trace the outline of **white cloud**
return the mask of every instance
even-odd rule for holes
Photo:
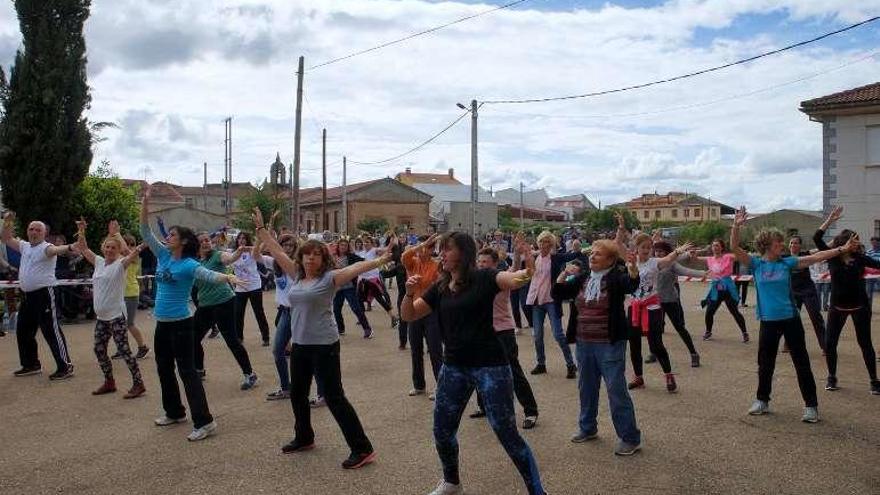
[[[775,31],[695,43],[696,34],[732,27],[747,14],[784,14],[788,24],[803,23],[814,34],[871,16],[880,9],[880,0],[739,0],[672,0],[653,8],[625,8],[609,4],[595,10],[548,12],[521,7],[498,12],[404,43],[306,73],[303,130],[303,186],[320,184],[320,128],[328,128],[329,184],[341,183],[341,155],[366,162],[399,154],[431,135],[461,113],[454,103],[482,99],[566,95],[606,89],[679,74],[729,61],[792,42]],[[151,2],[95,2],[87,30],[93,103],[90,118],[120,123],[95,152],[96,161],[107,158],[122,175],[195,184],[201,181],[201,162],[208,162],[210,181],[222,179],[223,118],[234,116],[234,180],[260,181],[277,153],[290,163],[293,151],[296,57],[305,54],[307,66],[490,8],[486,5],[410,0],[302,0]],[[801,100],[875,81],[880,63],[871,59],[815,78],[737,99],[681,108],[760,90],[834,68],[872,50],[858,33],[842,36],[834,45],[819,44],[740,67],[673,84],[604,97],[528,106],[483,106],[480,119],[480,184],[486,187],[545,186],[555,194],[583,192],[607,205],[648,191],[691,190],[733,204],[748,203],[755,211],[777,206],[818,207],[821,201],[821,129],[796,110]],[[348,167],[349,182],[394,174],[409,165],[415,170],[456,170],[456,176],[468,181],[470,167],[468,118],[420,152],[390,164]],[[0,6],[0,55],[8,66],[17,43],[17,23],[10,3]]]

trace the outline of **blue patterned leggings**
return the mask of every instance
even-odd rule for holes
[[[447,482],[460,484],[457,433],[462,415],[471,395],[476,387],[482,397],[488,421],[506,452],[511,458],[523,478],[530,495],[544,495],[536,461],[529,446],[518,432],[514,407],[512,377],[510,367],[506,365],[491,367],[466,367],[444,364],[441,371],[436,392],[434,415],[434,435],[436,448],[442,464],[444,477]]]

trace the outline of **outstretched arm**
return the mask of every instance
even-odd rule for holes
[[[843,211],[842,206],[836,206],[825,220],[818,230],[814,233],[813,238],[814,243],[819,250],[823,251],[831,249],[824,240],[824,236],[829,227],[842,217]]]
[[[86,222],[81,216],[80,220],[76,221],[77,229],[77,238],[76,249],[90,264],[95,265],[96,256],[88,247],[85,233],[86,229]]]
[[[339,287],[347,283],[357,277],[361,274],[380,267],[385,264],[391,261],[391,254],[387,253],[373,260],[365,261],[360,261],[334,272],[334,286]]]
[[[747,217],[747,213],[745,207],[743,206],[736,212],[730,235],[730,246],[731,252],[742,266],[749,267],[751,262],[751,259],[747,252],[740,247],[739,242],[739,232],[740,228],[744,223]]]
[[[281,246],[268,230],[265,226],[262,214],[258,207],[253,209],[253,219],[256,230],[257,237],[263,242],[275,260],[284,272],[292,277],[299,277],[299,271],[297,263],[286,254]]]
[[[692,243],[685,243],[684,245],[680,246],[674,250],[666,256],[658,259],[658,268],[662,270],[671,266],[683,252],[685,252],[693,247]]]
[[[224,265],[228,265],[233,263],[239,259],[243,253],[247,248],[246,246],[239,246],[233,253],[223,252],[221,250],[220,258],[221,256],[221,261]]]
[[[860,243],[857,235],[853,235],[844,246],[839,246],[833,249],[830,249],[819,251],[811,255],[800,257],[798,259],[798,268],[805,268],[817,263],[831,259],[845,253],[854,253],[860,249]]]
[[[162,243],[156,238],[149,225],[149,205],[151,194],[151,185],[147,184],[144,189],[140,212],[140,234],[144,241],[154,254],[158,257],[161,252],[166,249]]]
[[[15,238],[14,233],[15,214],[8,210],[4,216],[3,228],[1,233],[0,231],[0,240],[2,240],[4,244],[19,252],[21,251],[19,239]]]
[[[122,261],[123,265],[127,268],[130,264],[136,261],[139,257],[141,251],[146,248],[146,244],[143,243],[128,251],[129,252]]]
[[[534,272],[535,265],[535,261],[533,257],[529,255],[530,247],[524,242],[520,242],[516,247],[516,253],[526,260],[526,268],[522,270],[499,272],[496,276],[496,283],[501,290],[514,290],[520,288],[529,282]]]

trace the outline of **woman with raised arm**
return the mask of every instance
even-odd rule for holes
[[[647,336],[650,351],[660,364],[665,377],[667,391],[673,393],[677,391],[677,384],[673,375],[670,357],[662,339],[664,323],[664,316],[659,295],[657,291],[657,279],[659,272],[672,266],[680,254],[691,248],[689,243],[680,246],[662,258],[652,257],[652,237],[643,233],[635,236],[634,245],[637,257],[636,262],[639,272],[639,287],[633,293],[629,310],[629,316],[631,328],[629,341],[631,362],[635,376],[628,386],[630,389],[641,388],[645,386],[643,375],[642,345],[641,341],[643,335]]]
[[[143,359],[149,353],[150,349],[146,344],[143,334],[136,324],[136,317],[140,299],[140,285],[138,277],[141,272],[141,261],[139,256],[130,263],[126,270],[126,285],[125,290],[126,320],[129,332],[132,334],[138,346],[136,359]],[[123,255],[135,249],[138,245],[134,237],[130,234],[124,234],[125,249]],[[112,358],[116,358],[115,354]],[[119,354],[119,358],[123,357]]]
[[[748,411],[749,415],[761,415],[769,412],[769,403],[780,338],[784,337],[790,348],[790,355],[796,371],[799,386],[805,405],[802,421],[812,424],[819,421],[816,386],[805,344],[805,331],[792,296],[791,283],[792,268],[804,269],[813,264],[836,257],[857,247],[857,243],[849,242],[843,247],[802,257],[781,257],[785,249],[783,235],[777,229],[762,229],[755,238],[755,246],[760,256],[751,256],[739,246],[739,230],[747,218],[746,211],[743,206],[736,214],[731,230],[730,245],[733,254],[740,263],[749,268],[754,277],[757,297],[756,315],[760,323],[758,351],[758,386],[756,399]]]
[[[91,394],[100,395],[116,392],[116,386],[112,371],[112,364],[107,352],[107,346],[111,336],[127,365],[132,376],[133,385],[123,398],[130,399],[143,395],[146,391],[138,364],[129,347],[127,336],[126,311],[125,301],[126,269],[134,260],[138,259],[142,246],[138,246],[131,250],[127,256],[122,257],[121,252],[125,242],[117,232],[112,236],[105,238],[101,246],[103,256],[98,256],[88,248],[86,237],[86,220],[77,221],[78,233],[77,249],[94,268],[92,279],[94,309],[96,316],[94,351],[104,376],[104,383]]]
[[[669,319],[690,353],[691,367],[700,367],[700,357],[694,345],[693,340],[686,327],[684,312],[680,298],[680,291],[678,281],[678,276],[705,277],[707,272],[689,269],[676,262],[657,274],[657,292],[660,298],[660,303],[662,311]],[[654,256],[662,259],[674,251],[672,247],[668,242],[661,240],[654,240],[653,244]],[[665,319],[661,325],[665,325]]]
[[[343,304],[346,300],[362,329],[364,339],[372,339],[373,331],[364,311],[363,305],[358,298],[356,289],[357,277],[339,286],[333,299],[333,312],[339,335],[345,334],[345,325],[342,313]],[[338,270],[365,260],[352,252],[350,240],[346,235],[336,243],[336,252],[330,255],[334,262],[334,267]]]
[[[358,278],[357,287],[358,298],[363,303],[370,305],[371,301],[375,299],[386,312],[390,319],[392,329],[396,328],[399,322],[396,311],[392,305],[390,297],[384,286],[381,273],[378,269],[373,269],[363,274]],[[372,237],[365,237],[363,240],[359,239],[362,243],[362,248],[361,252],[355,251],[355,254],[368,261],[372,260],[382,255],[386,249],[375,246]]]
[[[196,344],[195,349],[195,367],[200,376],[205,377],[204,350],[202,342],[212,327],[217,326],[227,346],[243,373],[240,390],[250,390],[256,386],[258,378],[252,367],[249,355],[240,338],[235,323],[236,295],[228,284],[215,284],[196,280],[195,285],[198,301],[194,319]],[[231,253],[215,250],[208,232],[202,232],[197,235],[199,246],[199,261],[202,267],[218,273],[225,273],[227,266],[236,262],[249,247],[239,246],[237,250]]]
[[[375,260],[358,262],[339,269],[334,269],[334,264],[326,244],[316,240],[306,241],[298,250],[293,260],[264,226],[262,214],[255,207],[253,216],[258,238],[263,242],[282,270],[292,278],[288,292],[292,339],[290,366],[291,384],[291,400],[295,422],[293,440],[282,447],[282,453],[294,453],[312,449],[315,445],[315,435],[311,425],[308,395],[313,375],[322,379],[326,404],[340,428],[351,451],[350,456],[341,464],[344,469],[356,469],[372,462],[377,455],[365,433],[356,412],[344,394],[341,377],[339,336],[331,309],[333,297],[338,288],[349,283],[362,273],[380,266],[391,258],[387,254]]]
[[[741,332],[742,343],[747,343],[750,339],[743,316],[738,309],[739,299],[739,291],[733,280],[735,257],[727,251],[727,247],[723,239],[715,239],[710,246],[711,256],[696,258],[706,264],[709,270],[709,276],[711,280],[707,294],[701,304],[706,307],[705,320],[705,332],[702,340],[710,340],[713,334],[714,316],[723,302],[734,319]]]
[[[496,337],[493,322],[493,303],[498,292],[520,288],[531,274],[528,270],[505,272],[490,269],[478,270],[476,264],[476,242],[467,233],[453,232],[441,241],[440,279],[420,297],[413,298],[420,281],[417,274],[406,281],[406,292],[401,309],[404,321],[416,321],[436,311],[445,344],[444,361],[437,388],[434,412],[434,439],[443,469],[443,478],[431,495],[462,494],[459,467],[457,434],[462,414],[473,391],[477,388],[482,398],[489,424],[521,475],[530,495],[545,494],[532,451],[517,429],[513,398],[512,374],[503,346]]]
[[[273,270],[276,288],[275,293],[276,303],[278,310],[278,315],[276,319],[276,329],[272,349],[274,361],[279,380],[279,388],[267,394],[267,401],[290,399],[290,375],[287,360],[290,350],[291,341],[290,312],[288,292],[292,282],[291,278],[273,257]],[[277,240],[287,256],[293,260],[299,245],[297,238],[291,234],[282,234]]]
[[[236,323],[239,339],[244,340],[245,312],[249,301],[258,325],[264,347],[269,346],[270,331],[268,323],[263,306],[263,300],[262,281],[257,263],[262,257],[260,243],[253,243],[251,236],[248,232],[240,232],[236,237],[236,247],[243,250],[238,257],[232,264],[235,275],[245,283],[241,287],[236,287],[235,292]]]
[[[194,429],[188,436],[188,440],[197,441],[205,439],[216,431],[217,426],[210,412],[202,382],[194,367],[195,343],[195,331],[189,305],[190,294],[195,281],[199,280],[216,284],[243,283],[234,276],[218,273],[202,267],[196,259],[199,247],[198,240],[192,230],[179,226],[172,226],[164,244],[157,239],[149,225],[150,184],[145,186],[140,213],[140,233],[142,238],[155,255],[158,262],[156,274],[157,290],[154,311],[156,326],[154,334],[154,349],[157,368],[161,386],[164,415],[154,421],[157,426],[168,426],[186,421],[186,410],[181,401],[177,378],[182,381],[192,416]]]
[[[828,267],[831,277],[831,301],[827,317],[826,360],[829,373],[826,384],[826,390],[833,391],[839,388],[836,374],[837,368],[837,348],[842,330],[847,319],[852,318],[858,344],[869,376],[871,394],[880,395],[880,382],[877,377],[876,356],[871,337],[871,309],[862,278],[866,267],[880,269],[880,262],[866,255],[862,251],[857,234],[847,229],[842,230],[833,240],[831,246],[825,243],[823,238],[827,229],[842,216],[842,207],[837,206],[812,238],[820,252],[853,244],[857,247],[829,260]]]
[[[598,438],[598,425],[597,421],[600,380],[605,379],[612,419],[619,441],[614,453],[625,457],[634,454],[641,448],[641,433],[637,427],[633,404],[627,388],[625,373],[626,344],[631,327],[624,308],[626,296],[638,289],[640,276],[634,253],[628,253],[628,262],[624,264],[618,243],[608,240],[599,240],[593,243],[589,263],[589,270],[581,270],[577,264],[569,264],[555,282],[553,290],[562,299],[574,298],[577,313],[567,332],[568,341],[576,343],[576,353],[580,372],[578,386],[580,401],[580,412],[578,420],[578,432],[570,439],[574,443],[581,443]]]

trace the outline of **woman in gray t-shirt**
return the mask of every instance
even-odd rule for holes
[[[283,453],[300,452],[314,448],[314,432],[311,425],[308,395],[313,375],[323,381],[324,397],[351,450],[351,454],[342,464],[343,468],[352,469],[359,468],[373,461],[376,455],[355,411],[345,396],[341,382],[339,337],[331,306],[336,290],[363,273],[376,268],[391,260],[388,254],[371,261],[358,262],[340,269],[332,269],[334,264],[327,246],[319,240],[307,240],[297,251],[293,260],[288,256],[266,228],[260,210],[254,209],[254,221],[260,241],[264,243],[277,263],[292,279],[288,293],[292,338],[290,362],[291,376],[291,398],[295,422],[295,438],[281,449]]]

